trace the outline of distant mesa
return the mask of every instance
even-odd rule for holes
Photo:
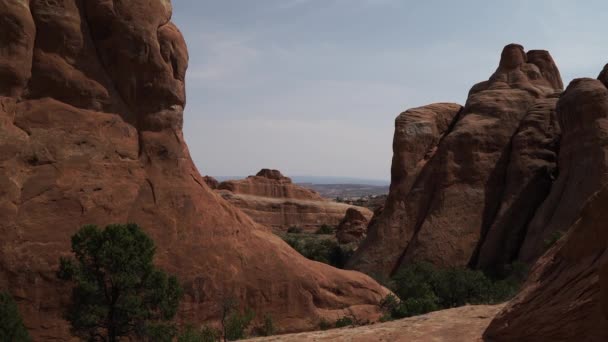
[[[279,170],[262,169],[254,176],[249,176],[245,179],[224,181],[218,185],[217,190],[225,199],[245,212],[256,222],[280,231],[285,231],[291,227],[299,227],[305,231],[312,232],[324,225],[337,226],[344,217],[348,209],[355,206],[335,202],[324,198],[314,190],[292,183],[291,179],[284,176]],[[367,215],[372,216],[370,209],[358,207],[359,210]]]
[[[271,169],[261,169],[256,175],[256,176],[270,179],[279,180],[284,180],[290,182],[291,182],[291,179],[284,176],[282,174],[279,170]]]

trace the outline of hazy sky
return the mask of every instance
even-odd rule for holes
[[[441,101],[464,103],[468,90],[472,85],[489,77],[496,68],[502,47],[511,42],[521,43],[527,49],[545,49],[550,51],[560,69],[565,83],[576,77],[596,77],[608,58],[606,22],[608,1],[536,1],[322,0],[173,0],[174,13],[173,20],[182,31],[188,44],[190,59],[187,77],[187,102],[184,130],[191,153],[201,173],[219,176],[252,174],[264,167],[277,168],[289,175],[344,176],[377,179],[389,179],[394,118],[408,108]]]

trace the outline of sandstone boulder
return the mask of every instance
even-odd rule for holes
[[[262,317],[269,313],[280,331],[314,329],[322,318],[331,321],[351,313],[363,319],[373,319],[379,315],[377,304],[388,292],[369,277],[356,272],[339,270],[306,259],[209,188],[193,163],[182,135],[182,113],[185,102],[184,81],[187,59],[186,46],[178,29],[170,22],[171,6],[170,1],[33,0],[0,2],[0,45],[0,244],[0,289],[9,291],[17,300],[33,340],[68,340],[70,335],[62,314],[70,294],[69,288],[55,279],[59,257],[69,255],[70,237],[84,224],[139,223],[157,244],[156,264],[178,277],[185,289],[185,297],[178,311],[178,323],[215,322],[220,316],[222,297],[234,297]]]
[[[354,208],[349,208],[336,230],[336,238],[340,244],[358,243],[365,238],[367,231],[367,226],[371,218],[369,214]]]

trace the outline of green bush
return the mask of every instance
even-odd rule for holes
[[[238,310],[239,306],[235,298],[226,298],[222,305],[222,317],[221,321],[224,338],[231,341],[238,340],[246,337],[245,335],[248,328],[255,316],[254,312],[248,308],[246,309],[244,313]]]
[[[300,227],[294,226],[292,226],[287,229],[287,233],[294,234],[299,234],[303,232],[303,229]]]
[[[4,292],[0,292],[0,341],[15,342],[22,342],[31,341],[29,334],[24,325],[18,309],[17,305],[10,294]]]
[[[287,236],[282,239],[293,248],[308,259],[328,264],[338,268],[343,268],[348,260],[354,252],[353,247],[346,245],[343,246],[332,240],[328,239],[302,238],[304,237]]]
[[[327,320],[323,319],[321,319],[319,323],[319,329],[322,330],[327,330],[332,328],[332,326]]]
[[[263,324],[260,328],[258,333],[262,336],[269,336],[274,335],[275,331],[274,323],[272,317],[269,315],[265,315],[264,318]]]
[[[338,328],[350,326],[353,326],[354,324],[354,319],[348,316],[344,316],[336,321],[335,323],[335,327]]]
[[[418,263],[401,268],[392,279],[392,290],[401,300],[392,295],[387,296],[380,305],[385,312],[384,320],[414,316],[441,309],[456,307],[468,304],[491,304],[505,301],[515,294],[524,276],[520,265],[513,265],[512,273],[508,278],[496,281],[489,278],[480,271],[463,268],[455,268],[437,269],[429,263]]]
[[[219,340],[221,335],[219,331],[210,327],[205,326],[200,330],[195,329],[192,325],[188,325],[182,333],[178,337],[177,342],[215,342]]]
[[[315,234],[323,235],[327,235],[334,234],[335,230],[334,228],[328,225],[324,224],[323,225],[319,227]]]

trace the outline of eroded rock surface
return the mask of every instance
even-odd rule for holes
[[[336,238],[340,244],[358,243],[366,237],[368,224],[372,216],[368,213],[365,213],[355,208],[349,208],[336,230]]]
[[[221,182],[217,188],[222,197],[245,212],[256,222],[275,229],[283,231],[291,227],[299,227],[309,232],[313,232],[323,225],[337,226],[350,208],[354,208],[371,217],[372,213],[369,209],[327,200],[313,190],[292,183],[291,179],[282,175],[278,170],[263,169],[254,176],[250,176],[244,179]]]
[[[384,210],[369,227],[368,236],[349,264],[351,268],[385,276],[391,274],[403,263],[427,261],[440,266],[467,266],[499,267],[516,259],[529,222],[549,191],[554,175],[559,128],[553,109],[554,103],[562,88],[560,75],[548,52],[537,50],[525,52],[522,46],[513,43],[504,48],[498,68],[489,80],[473,86],[464,108],[454,104],[435,104],[406,111],[396,119],[394,137],[391,191]]]
[[[490,341],[578,341],[608,341],[608,231],[605,226],[608,221],[608,194],[606,174],[608,143],[608,90],[603,83],[606,67],[597,80],[591,79],[577,79],[572,81],[559,100],[556,113],[562,129],[562,135],[559,153],[559,175],[548,197],[538,211],[531,225],[521,252],[521,259],[529,260],[538,255],[538,246],[543,244],[553,234],[560,231],[565,235],[545,254],[539,259],[522,290],[497,317],[490,325],[484,336]]]
[[[199,323],[218,319],[223,298],[234,297],[261,316],[270,314],[281,332],[315,328],[321,318],[332,320],[351,314],[370,320],[379,314],[376,305],[388,292],[369,277],[356,272],[339,270],[306,259],[211,190],[192,162],[182,134],[182,111],[185,104],[184,80],[187,63],[187,51],[181,33],[170,21],[171,5],[169,1],[32,0],[0,2],[0,138],[0,289],[7,289],[17,299],[27,326],[34,340],[69,340],[68,324],[61,317],[71,291],[55,279],[59,257],[70,254],[70,238],[82,225],[136,222],[157,242],[156,263],[179,278],[187,293],[177,315],[180,323]]]

